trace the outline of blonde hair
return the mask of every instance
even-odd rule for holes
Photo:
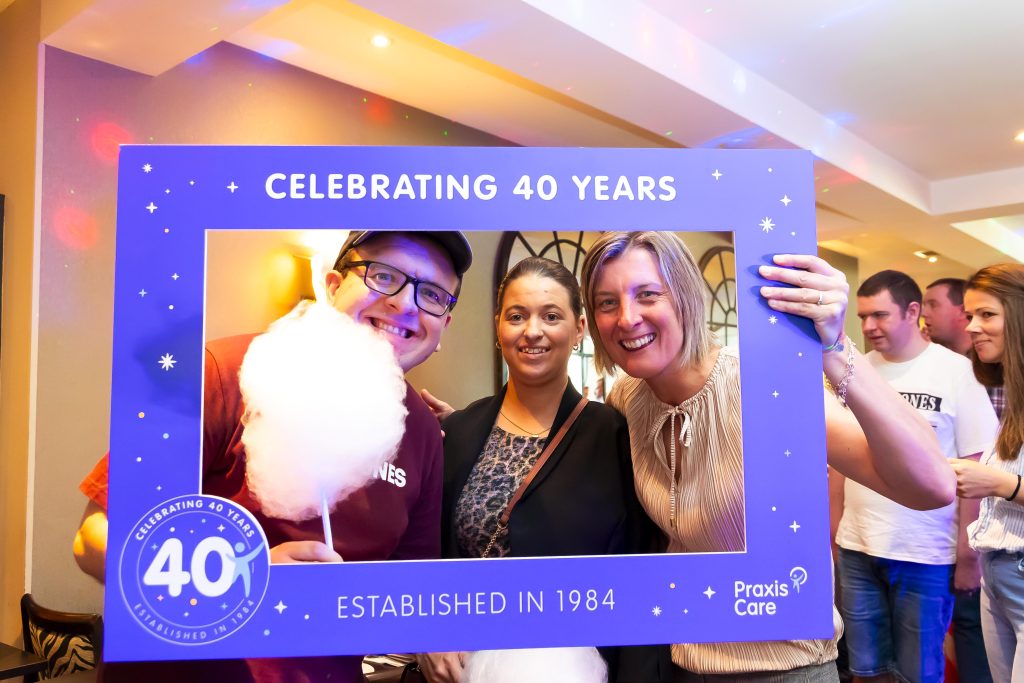
[[[582,267],[582,288],[588,320],[593,324],[596,312],[595,289],[602,268],[609,262],[619,257],[631,248],[646,249],[655,260],[683,332],[679,358],[682,366],[697,365],[707,358],[714,344],[714,337],[706,325],[705,282],[690,251],[682,240],[672,232],[647,231],[643,232],[607,232],[601,235],[588,251]],[[599,335],[592,335],[595,367],[601,373],[611,374],[617,369]]]
[[[1004,308],[1004,348],[1001,360],[996,363],[983,363],[972,348],[970,354],[976,377],[985,386],[1004,386],[1006,403],[996,443],[996,450],[1001,460],[1015,460],[1024,442],[1024,264],[1006,263],[983,268],[970,278],[966,285],[966,290],[973,290],[986,293],[998,299]]]

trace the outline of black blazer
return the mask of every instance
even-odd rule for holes
[[[619,412],[601,403],[589,402],[510,514],[509,529],[511,556],[595,555],[652,552],[653,526],[643,511],[635,493],[627,423]],[[453,516],[456,503],[495,423],[505,392],[504,387],[498,395],[476,401],[463,410],[454,412],[443,422],[445,463],[442,511],[442,553],[445,558],[463,557],[457,546]],[[568,382],[549,434],[557,433],[582,396]]]
[[[597,402],[589,402],[512,511],[509,523],[510,556],[596,555],[656,552],[657,529],[642,509],[635,492],[627,423],[624,417],[613,408]],[[507,386],[498,395],[481,399],[454,413],[443,422],[445,463],[442,514],[442,553],[445,558],[465,557],[458,550],[453,516],[456,503],[495,423]],[[643,647],[599,648],[609,666],[609,681],[616,683],[650,683],[671,680],[669,646]],[[568,381],[550,432],[555,435],[580,400],[580,395]]]

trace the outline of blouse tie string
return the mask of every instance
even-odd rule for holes
[[[677,416],[681,416],[681,422],[678,440],[685,449],[691,445],[692,427],[691,415],[681,406],[674,406],[665,411],[655,423],[651,431],[649,438],[656,443],[666,420],[670,422],[670,431],[669,435],[670,453],[669,463],[670,467],[670,522],[674,529],[676,525],[677,497],[676,470],[677,466],[675,425]]]

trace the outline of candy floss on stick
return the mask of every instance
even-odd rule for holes
[[[369,483],[382,466],[394,459],[404,432],[406,384],[390,345],[369,327],[359,324],[327,304],[304,302],[253,340],[245,356],[239,378],[245,407],[242,440],[247,456],[247,484],[267,516],[299,521],[322,516],[326,544],[334,549],[328,513],[349,494]]]

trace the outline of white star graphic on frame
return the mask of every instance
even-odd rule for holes
[[[795,534],[797,531],[800,527],[800,525],[794,520],[792,524],[788,527],[792,529]]]
[[[774,229],[775,225],[769,217],[765,217],[759,224],[763,231],[766,233],[770,232]]]
[[[784,195],[780,200],[781,203],[788,207],[788,205],[792,200],[787,196],[789,195]]]
[[[715,179],[716,181],[720,179],[724,174],[723,174],[717,169],[711,174]]]
[[[150,173],[153,169],[152,165],[148,163],[147,163],[142,166],[143,173]]]
[[[138,293],[140,296],[141,297],[145,297],[148,293],[145,289],[141,289]]]
[[[279,614],[283,614],[283,610],[287,609],[287,605],[284,604],[283,601],[279,600],[278,604],[273,607],[273,609],[277,610]]]
[[[239,185],[238,187],[232,180],[232,183],[225,187],[232,193],[234,193],[236,189],[238,189]]]
[[[171,354],[167,353],[160,358],[159,363],[164,371],[168,371],[173,368],[177,361],[176,361]]]
[[[774,325],[776,324],[778,320],[776,316],[773,315],[768,318],[768,320],[770,324]]]
[[[147,210],[152,214],[157,210],[158,206],[156,205],[151,201],[145,208]]]
[[[703,592],[707,597],[710,600],[715,593],[717,592],[713,590],[710,585],[709,585],[705,591]]]
[[[655,606],[651,611],[652,615],[656,617],[660,616],[662,612],[660,606]]]

